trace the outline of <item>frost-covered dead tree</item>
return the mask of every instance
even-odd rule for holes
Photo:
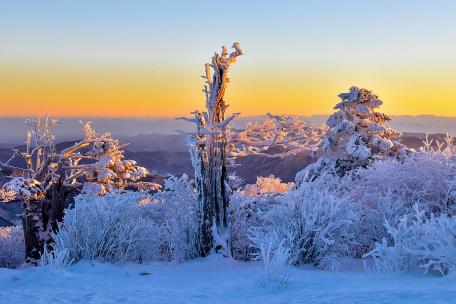
[[[46,244],[51,244],[50,233],[58,230],[58,222],[62,221],[66,202],[68,194],[81,191],[94,193],[102,195],[108,192],[136,182],[142,177],[146,176],[149,172],[144,168],[136,166],[134,161],[123,160],[122,146],[107,133],[97,135],[88,122],[83,125],[84,139],[60,151],[55,148],[55,137],[51,129],[58,124],[57,120],[46,117],[26,121],[32,127],[27,133],[26,151],[15,150],[12,158],[5,163],[0,163],[0,168],[7,172],[15,172],[10,181],[4,184],[1,192],[3,200],[21,199],[24,203],[23,225],[26,247],[26,264],[37,265]],[[10,165],[11,161],[18,156],[25,162],[25,167],[17,167]]]
[[[225,112],[228,106],[225,102],[224,97],[226,88],[229,81],[228,72],[230,67],[243,52],[239,43],[235,42],[233,46],[233,50],[230,54],[224,46],[221,54],[215,53],[210,64],[205,64],[205,74],[206,84],[203,89],[206,99],[206,112],[195,111],[193,118],[187,119],[197,124],[197,136],[188,142],[191,147],[192,161],[195,168],[195,178],[201,201],[201,237],[200,252],[202,256],[207,256],[212,248],[229,254],[230,235],[228,221],[229,188],[228,183],[227,160],[227,144],[226,131],[228,124],[240,113],[236,113],[225,119]]]
[[[402,158],[412,151],[399,142],[401,134],[390,127],[387,122],[391,120],[386,114],[375,111],[384,103],[371,91],[355,87],[351,87],[348,93],[342,93],[338,95],[341,100],[334,108],[337,111],[331,115],[327,121],[328,131],[322,142],[318,153],[323,156],[317,163],[311,165],[303,171],[298,174],[297,178],[312,179],[320,174],[320,172],[326,168],[332,168],[339,174],[343,174],[350,169],[368,165],[373,160],[387,157]]]
[[[316,149],[325,131],[325,127],[308,125],[296,117],[269,114],[265,121],[248,124],[244,130],[236,130],[230,127],[231,121],[241,113],[235,113],[225,119],[225,111],[228,106],[225,102],[224,96],[228,81],[227,75],[230,65],[236,61],[237,57],[244,53],[237,42],[232,45],[234,50],[231,54],[223,47],[221,55],[215,53],[211,64],[205,64],[205,74],[206,84],[203,89],[206,99],[206,112],[194,111],[192,118],[179,118],[196,124],[196,135],[182,133],[187,143],[195,171],[195,179],[200,207],[201,233],[200,252],[202,256],[207,256],[213,247],[230,255],[230,234],[228,218],[228,208],[230,192],[228,177],[228,166],[234,158],[255,154],[270,157],[284,157],[296,154],[302,151]],[[279,152],[275,151],[270,147],[280,147]]]

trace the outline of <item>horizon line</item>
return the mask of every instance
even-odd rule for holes
[[[54,118],[71,118],[75,119],[80,118],[108,119],[176,119],[183,116],[104,116],[82,115],[50,115],[43,114],[39,115],[0,115],[0,119],[9,118],[21,118],[40,117],[44,117],[46,116]],[[393,117],[434,117],[439,118],[452,119],[456,118],[456,116],[451,116],[431,114],[387,114],[388,116]],[[304,115],[284,113],[281,113],[277,115],[304,117],[319,117],[332,115],[334,113],[324,114],[320,114]],[[266,114],[250,115],[244,115],[240,114],[237,118],[252,118],[268,116]],[[187,114],[190,118],[191,113]]]

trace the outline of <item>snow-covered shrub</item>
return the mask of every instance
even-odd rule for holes
[[[70,255],[70,251],[67,249],[52,250],[50,251],[45,247],[42,256],[41,254],[40,265],[44,266],[45,265],[49,268],[53,270],[56,270],[65,268],[71,265],[74,261],[71,257]]]
[[[239,192],[235,192],[230,199],[230,218],[231,240],[231,254],[234,259],[239,260],[247,261],[251,259],[251,253],[252,251],[251,242],[248,235],[248,232],[251,227],[256,227],[260,225],[258,210],[258,205],[259,201],[253,197],[243,196]]]
[[[0,268],[15,268],[21,265],[25,260],[25,256],[24,235],[21,226],[15,226],[13,227],[0,227]]]
[[[242,195],[254,197],[252,196],[266,195],[273,196],[282,193],[286,192],[293,188],[294,183],[282,183],[281,178],[275,178],[273,174],[268,177],[257,177],[257,180],[255,184],[246,185],[244,189],[241,191]]]
[[[337,187],[336,194],[358,203],[357,211],[358,221],[353,227],[357,236],[357,243],[353,249],[353,255],[358,257],[373,249],[374,243],[380,241],[387,236],[387,232],[383,224],[386,220],[392,226],[398,225],[400,218],[410,212],[413,205],[417,204],[429,214],[456,214],[456,159],[447,156],[442,153],[428,152],[423,152],[406,157],[401,161],[393,159],[378,160],[366,168],[361,168],[340,179]],[[320,187],[325,187],[325,183],[321,183]]]
[[[263,288],[267,288],[270,287],[278,289],[282,289],[287,287],[291,274],[289,258],[289,250],[281,244],[273,251],[272,249],[274,245],[269,243],[267,246],[261,245],[260,251],[262,260],[264,265],[264,272],[260,278],[260,283]]]
[[[151,261],[183,261],[197,256],[197,238],[198,228],[196,212],[195,192],[187,175],[179,178],[173,177],[166,180],[164,191],[156,193],[152,197],[140,192],[110,193],[102,197],[87,194],[76,197],[75,207],[65,212],[64,222],[60,224],[58,233],[52,235],[55,242],[53,255],[54,259],[64,257],[62,261],[57,262],[65,264],[70,260],[75,262],[81,259],[97,260],[103,262],[117,263]]]
[[[198,256],[199,236],[199,220],[201,216],[201,211],[197,202],[196,193],[191,180],[185,174],[180,177],[171,177],[165,180],[164,191],[154,194],[152,201],[142,203],[146,209],[146,217],[152,219],[161,229],[160,243],[162,259],[168,261],[182,261],[194,258]]]
[[[228,184],[231,191],[236,191],[242,188],[242,187],[245,183],[245,180],[239,177],[236,173],[237,172],[231,172],[228,176]]]
[[[356,214],[356,222],[350,227],[355,238],[350,247],[351,256],[360,257],[373,249],[376,243],[389,236],[383,224],[386,220],[390,225],[395,226],[399,223],[400,218],[410,212],[413,205],[417,204],[428,213],[456,215],[456,158],[450,146],[444,150],[428,150],[407,155],[401,159],[393,158],[378,159],[365,167],[358,167],[342,174],[331,170],[323,171],[318,177],[311,181],[305,181],[297,186],[304,191],[326,191],[337,197],[353,202],[351,211]],[[325,161],[326,157],[319,160]]]
[[[273,253],[282,246],[289,250],[290,263],[296,265],[310,263],[322,268],[337,268],[337,257],[348,255],[349,246],[353,240],[350,227],[356,216],[352,211],[351,202],[337,197],[320,189],[314,191],[302,187],[296,190],[291,191],[284,197],[283,203],[276,206],[271,210],[262,215],[262,225],[251,230],[251,239],[257,251],[257,257],[262,258],[259,254],[262,247],[271,245]]]
[[[138,262],[158,255],[155,245],[160,235],[160,228],[155,223],[144,216],[144,208],[137,203],[144,197],[140,194],[136,193],[114,194],[104,196],[82,195],[76,197],[75,205],[73,209],[66,210],[64,220],[59,226],[59,233],[51,235],[55,242],[54,249],[54,254],[60,256],[67,252],[66,258],[75,262],[81,259],[97,260],[102,262],[121,263],[129,261]]]
[[[367,168],[358,170],[355,174],[356,177],[350,185],[350,196],[358,200],[362,200],[364,204],[370,207],[374,207],[379,198],[389,194],[396,203],[403,205],[401,208],[409,208],[418,203],[431,212],[447,212],[454,209],[456,201],[456,159],[446,157],[442,154],[438,153],[429,153],[425,152],[416,154],[401,161],[393,159],[378,161]]]
[[[293,187],[294,183],[282,183],[280,179],[272,175],[268,177],[257,177],[257,181],[255,184],[247,185],[242,189],[233,193],[230,199],[230,217],[231,239],[231,252],[234,259],[247,261],[252,258],[251,254],[253,249],[249,236],[249,232],[252,227],[258,227],[263,224],[260,218],[262,213],[268,211],[281,202],[283,195]]]
[[[141,193],[133,192],[108,194],[102,197],[90,195],[81,195],[76,198],[75,208],[66,211],[63,223],[60,224],[59,233],[52,236],[55,242],[54,256],[63,256],[74,261],[81,259],[87,259],[115,263],[151,261],[181,261],[196,257],[198,252],[197,248],[198,228],[195,192],[187,175],[179,178],[173,176],[166,180],[164,191],[156,193],[151,197]]]
[[[386,222],[385,226],[390,239],[383,238],[382,242],[377,243],[375,247],[372,251],[365,255],[365,257],[373,257],[375,264],[375,268],[380,271],[394,272],[417,271],[421,269],[426,273],[431,272],[445,275],[456,268],[456,217],[451,217],[445,214],[436,217],[433,215],[427,217],[424,211],[420,211],[418,206],[414,206],[414,214],[409,214],[402,217],[397,226],[393,226]]]

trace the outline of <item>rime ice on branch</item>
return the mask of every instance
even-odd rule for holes
[[[313,151],[317,149],[326,131],[325,126],[307,124],[307,123],[295,116],[275,115],[268,113],[265,120],[258,122],[249,122],[244,130],[237,131],[232,129],[228,131],[229,153],[230,157],[240,157],[250,155],[260,155],[268,157],[278,157],[282,158],[294,155],[304,151]],[[271,147],[280,148],[272,151]]]
[[[382,101],[377,96],[367,89],[362,89],[355,87],[351,87],[349,92],[339,94],[340,102],[333,108],[338,111],[333,113],[327,121],[328,131],[322,142],[319,152],[324,156],[316,163],[311,165],[298,175],[297,179],[302,178],[306,174],[308,179],[311,179],[318,175],[321,170],[325,168],[331,167],[341,174],[350,169],[361,166],[365,166],[375,159],[387,157],[402,158],[412,151],[398,141],[401,134],[390,127],[387,122],[391,120],[387,115],[376,111],[376,109],[382,105]]]
[[[80,141],[60,151],[55,148],[55,137],[51,129],[58,124],[57,120],[46,118],[26,121],[31,128],[27,133],[26,151],[14,150],[13,156],[5,163],[0,162],[0,168],[13,176],[10,181],[4,184],[0,195],[3,200],[21,199],[24,203],[23,225],[26,245],[26,263],[37,265],[45,245],[52,242],[49,236],[50,232],[58,230],[58,224],[62,219],[67,195],[72,192],[77,192],[81,190],[102,195],[115,189],[122,189],[127,185],[134,184],[142,177],[146,176],[149,172],[144,168],[136,166],[134,161],[128,160],[123,160],[123,152],[118,141],[112,138],[109,133],[97,134],[88,123],[83,124],[84,138]],[[26,163],[24,168],[12,166],[11,161],[17,157],[21,158]]]
[[[110,133],[96,134],[91,127],[89,123],[84,126],[93,136],[93,141],[90,149],[84,157],[93,161],[88,164],[76,165],[69,168],[73,169],[79,174],[83,174],[85,178],[83,185],[82,192],[103,195],[118,189],[123,189],[127,186],[136,186],[140,188],[156,189],[158,185],[148,183],[138,182],[141,178],[147,176],[149,173],[147,169],[136,165],[136,161],[132,160],[125,160],[123,148],[126,145],[121,145],[118,140],[111,137]]]

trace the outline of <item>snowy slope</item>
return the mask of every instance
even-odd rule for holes
[[[65,270],[53,270],[49,268],[39,268],[23,270],[0,269],[0,303],[219,303],[339,303],[456,303],[456,277],[452,276],[444,278],[428,276],[399,274],[391,275],[370,274],[359,270],[332,273],[311,268],[294,269],[288,289],[281,290],[261,289],[257,280],[262,266],[256,263],[241,263],[217,257],[211,257],[180,264],[162,264],[117,266],[86,262],[81,262]],[[139,275],[143,272],[151,273],[148,275]]]

